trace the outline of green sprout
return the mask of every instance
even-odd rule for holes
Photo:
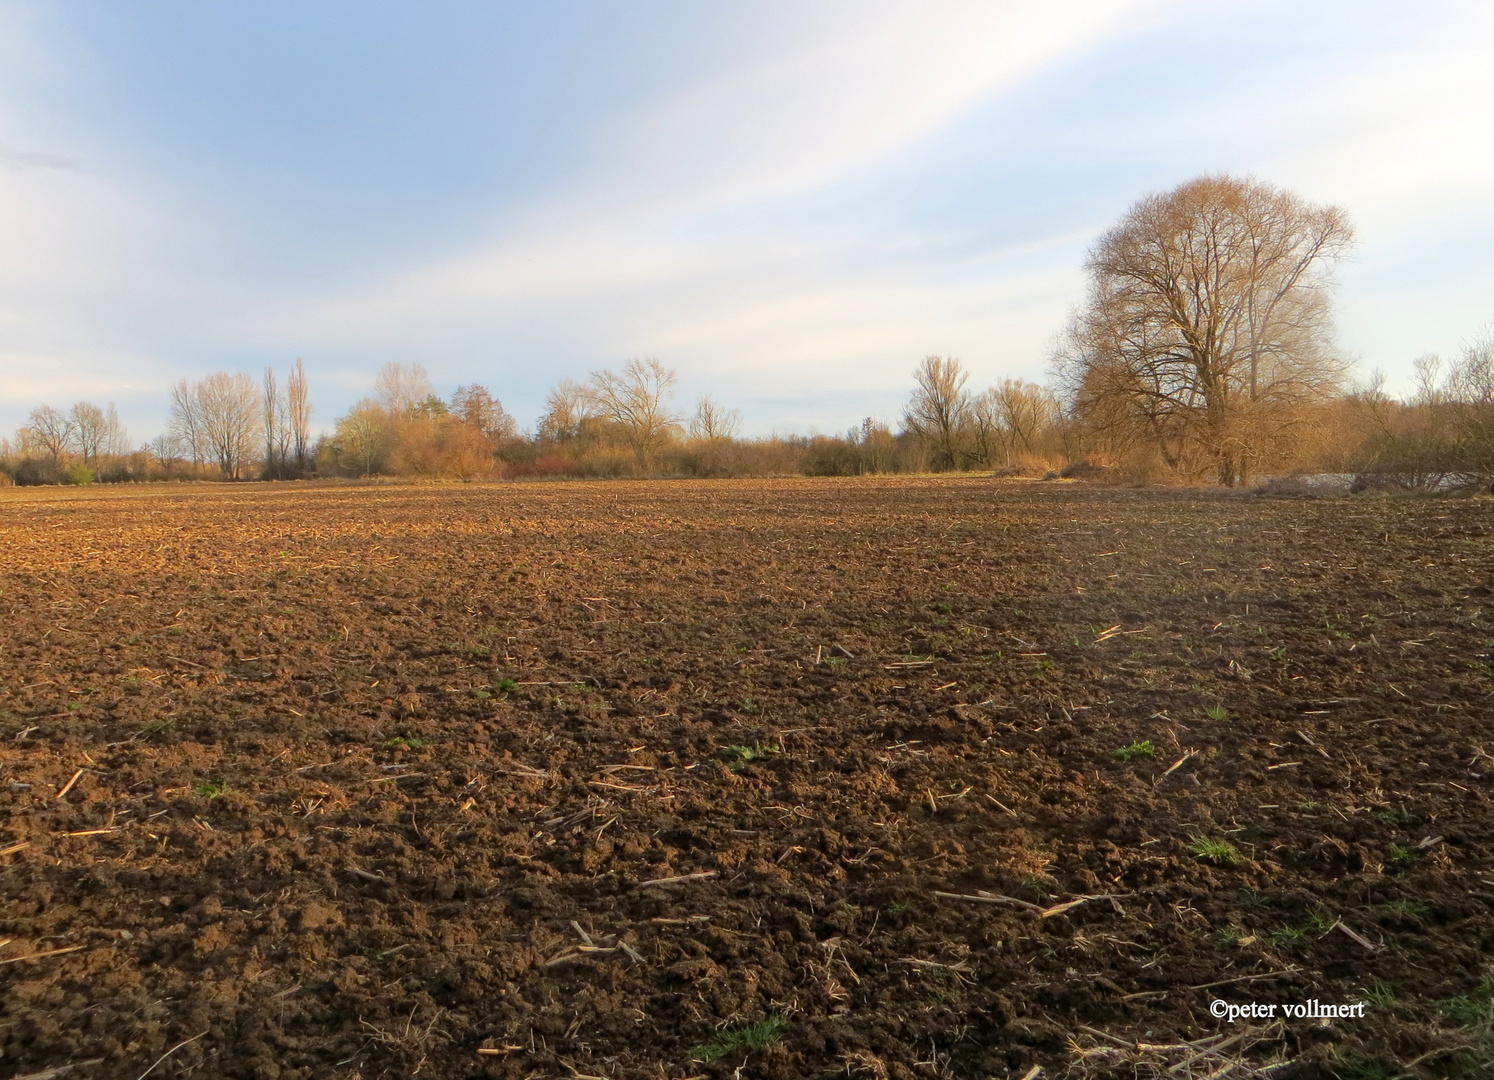
[[[1129,762],[1137,758],[1154,756],[1156,752],[1156,746],[1149,740],[1135,741],[1130,745],[1112,750],[1109,755],[1112,759],[1123,762]]]

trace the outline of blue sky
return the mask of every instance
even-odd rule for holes
[[[553,381],[652,354],[680,372],[679,405],[706,391],[743,411],[748,432],[840,430],[869,415],[895,420],[916,360],[929,352],[960,356],[979,382],[1043,375],[1051,337],[1082,296],[1084,251],[1135,199],[1207,171],[1253,174],[1349,211],[1361,242],[1339,273],[1339,342],[1363,366],[1403,379],[1420,353],[1455,353],[1494,317],[1494,4],[1440,0],[1077,0],[887,3],[870,0],[431,3],[0,1],[0,432],[14,429],[36,403],[115,402],[137,442],[160,430],[173,380],[305,359],[322,425],[364,394],[385,360],[424,363],[443,393],[468,380],[488,384],[523,424],[532,424]]]

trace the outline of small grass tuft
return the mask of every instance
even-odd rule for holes
[[[773,1015],[754,1023],[727,1028],[718,1033],[715,1038],[692,1049],[691,1061],[701,1063],[713,1062],[738,1050],[760,1050],[773,1045],[780,1041],[783,1031],[789,1023],[786,1017]]]
[[[1486,976],[1473,990],[1466,994],[1457,996],[1442,1003],[1441,1010],[1446,1017],[1456,1023],[1486,1025],[1494,1024],[1494,976]]]
[[[491,683],[492,690],[501,694],[507,694],[517,690],[518,684],[516,680],[508,677],[504,677]]]
[[[750,697],[743,697],[739,704],[739,711],[745,714],[752,715],[756,714],[761,711],[761,706],[756,700]]]
[[[1223,721],[1229,718],[1229,710],[1220,704],[1208,707],[1204,713],[1211,719],[1217,721]]]
[[[1243,860],[1238,849],[1231,842],[1199,835],[1191,838],[1186,850],[1201,860],[1221,866],[1234,866]]]
[[[1392,1005],[1395,1000],[1394,991],[1390,984],[1382,981],[1376,981],[1368,987],[1362,987],[1361,992],[1366,1002],[1377,1008],[1386,1008]]]
[[[1406,846],[1392,844],[1387,851],[1387,862],[1395,868],[1404,869],[1414,863],[1417,857],[1417,852]]]
[[[1309,913],[1306,922],[1306,930],[1321,936],[1331,931],[1337,925],[1337,920],[1325,911],[1318,909]]]
[[[742,745],[732,745],[725,749],[724,756],[732,759],[726,766],[733,771],[740,771],[755,763],[768,759],[781,751],[781,747],[758,742],[750,746]]]
[[[203,781],[194,786],[193,791],[199,796],[210,800],[220,797],[229,790],[227,784],[220,781]]]
[[[1278,947],[1284,947],[1297,944],[1307,936],[1307,932],[1301,928],[1293,927],[1282,927],[1269,935],[1272,944]]]
[[[1402,900],[1387,901],[1386,907],[1392,912],[1403,917],[1423,919],[1430,915],[1430,908],[1426,905],[1414,901]]]
[[[1150,757],[1155,755],[1157,749],[1151,740],[1141,740],[1124,747],[1112,750],[1109,755],[1112,759],[1123,762],[1129,762],[1140,757]]]
[[[429,740],[407,732],[402,735],[390,738],[384,743],[384,747],[390,749],[420,749],[429,745]]]

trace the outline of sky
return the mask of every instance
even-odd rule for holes
[[[533,424],[553,383],[650,355],[679,373],[678,408],[706,392],[742,412],[746,434],[838,432],[869,416],[896,422],[917,360],[931,352],[961,358],[977,387],[1008,377],[1043,380],[1054,335],[1085,292],[1085,251],[1138,199],[1207,172],[1254,176],[1349,212],[1359,243],[1337,272],[1338,343],[1360,365],[1405,386],[1415,356],[1456,353],[1494,321],[1494,3],[1456,0],[791,0],[549,0],[545,3],[353,0],[0,1],[0,434],[18,427],[36,404],[115,403],[137,443],[161,431],[175,380],[305,362],[319,427],[369,392],[383,362],[422,363],[443,395],[465,382],[487,384],[524,426]]]

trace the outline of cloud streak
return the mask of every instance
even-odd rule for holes
[[[42,152],[24,151],[0,144],[0,167],[16,171],[35,169],[44,169],[64,171],[78,171],[81,167],[77,162],[62,156]]]

